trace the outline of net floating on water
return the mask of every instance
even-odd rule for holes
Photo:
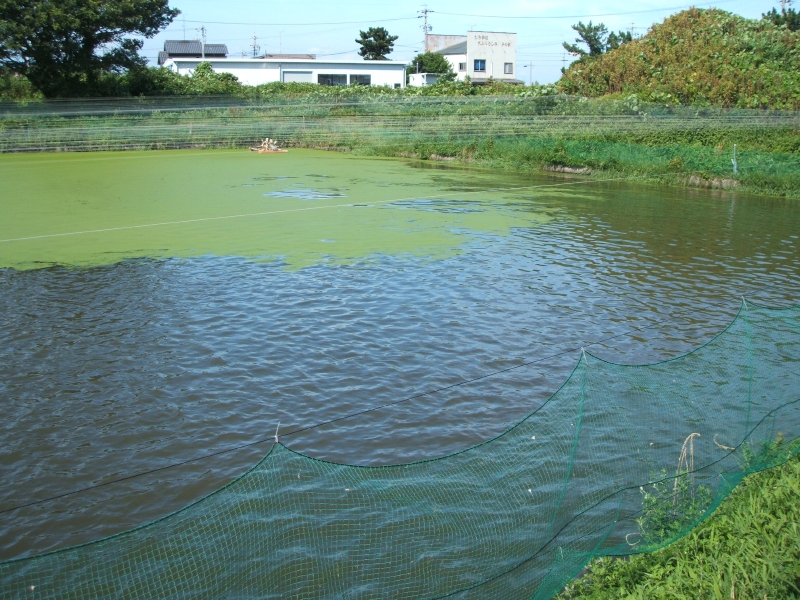
[[[594,556],[655,550],[682,535],[717,506],[747,473],[783,462],[799,449],[792,440],[800,437],[800,306],[773,310],[744,302],[735,320],[713,340],[684,356],[644,367],[612,364],[584,352],[569,378],[551,398],[500,436],[447,457],[391,466],[365,467],[336,464],[306,457],[277,442],[258,464],[228,485],[180,511],[142,527],[89,544],[0,564],[0,597],[25,598],[34,589],[37,598],[158,597],[357,598],[547,598],[559,590]]]

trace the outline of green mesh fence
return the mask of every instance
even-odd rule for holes
[[[587,102],[580,98],[563,96],[533,98],[519,97],[461,97],[353,98],[340,102],[311,97],[283,102],[249,101],[238,99],[183,99],[179,98],[82,101],[54,101],[34,103],[0,103],[0,152],[239,147],[255,144],[267,136],[289,146],[340,147],[378,146],[419,141],[462,141],[492,137],[539,137],[559,139],[639,140],[656,133],[662,139],[672,134],[725,131],[729,136],[740,130],[743,136],[777,130],[795,131],[800,125],[799,112],[710,108],[670,107],[632,102]]]
[[[735,321],[712,341],[685,356],[649,366],[624,366],[584,354],[566,382],[548,401],[499,437],[450,456],[415,463],[369,468],[312,460],[277,443],[260,463],[229,485],[178,512],[140,528],[94,543],[0,564],[0,596],[7,598],[189,597],[316,598],[548,598],[564,586],[593,556],[649,551],[669,543],[705,518],[747,473],[786,461],[799,447],[792,441],[800,436],[800,306],[778,310],[744,303]]]
[[[266,136],[278,140],[281,146],[347,150],[367,154],[429,158],[457,158],[470,163],[473,159],[516,169],[552,165],[563,168],[626,172],[643,176],[685,174],[708,178],[736,179],[759,190],[763,187],[794,196],[800,186],[800,116],[799,112],[665,106],[641,103],[636,100],[595,100],[566,96],[528,97],[524,96],[362,97],[351,95],[341,100],[314,96],[277,100],[249,100],[234,98],[169,98],[49,101],[0,104],[0,153],[17,152],[203,148],[244,148],[257,146]],[[735,170],[732,164],[734,143],[738,145]]]

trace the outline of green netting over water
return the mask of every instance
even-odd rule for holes
[[[747,473],[783,462],[798,448],[791,440],[800,437],[800,306],[773,310],[745,303],[733,323],[712,341],[687,355],[655,365],[619,366],[585,354],[560,390],[518,424],[496,438],[453,455],[415,463],[373,468],[334,464],[309,458],[276,443],[263,460],[231,484],[178,512],[146,526],[90,544],[0,564],[0,596],[8,598],[184,597],[321,598],[548,598],[566,584],[593,556],[648,551],[663,546],[692,528],[716,506]]]

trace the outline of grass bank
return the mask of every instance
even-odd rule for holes
[[[791,599],[800,597],[800,457],[796,456],[783,465],[752,474],[743,480],[708,519],[674,544],[657,551],[624,558],[602,557],[591,562],[582,577],[568,585],[557,598],[564,600],[650,599],[703,598],[724,600],[743,598]]]
[[[382,146],[353,148],[356,153],[372,155],[411,157],[430,160],[450,161],[496,168],[523,171],[543,170],[601,177],[625,177],[642,181],[671,185],[739,190],[758,194],[800,199],[800,155],[788,152],[773,152],[752,148],[743,149],[737,144],[737,174],[733,170],[734,143],[721,143],[713,147],[699,145],[670,143],[668,139],[654,141],[663,143],[643,144],[625,140],[541,138],[476,138],[470,141],[418,141],[411,143]],[[793,142],[796,132],[786,131],[764,136],[758,145],[771,139],[777,148],[784,144]]]
[[[0,104],[0,152],[75,151],[187,148],[241,148],[257,144],[264,136],[276,139],[286,146],[336,150],[376,156],[395,156],[457,161],[508,170],[548,170],[602,177],[627,177],[664,184],[733,189],[788,198],[800,198],[800,114],[793,112],[707,108],[702,109],[641,103],[636,96],[597,100],[567,96],[375,96],[371,90],[360,96],[354,91],[341,96],[284,96],[262,100],[223,97],[61,101]]]

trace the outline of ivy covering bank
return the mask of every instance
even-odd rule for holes
[[[654,25],[646,35],[599,56],[586,56],[577,61],[565,72],[558,84],[561,92],[588,96],[599,96],[617,93],[636,93],[642,100],[685,104],[733,106],[741,108],[800,109],[800,31],[792,31],[785,25],[776,25],[768,19],[752,20],[718,9],[703,10],[694,8],[672,15],[660,24]]]

